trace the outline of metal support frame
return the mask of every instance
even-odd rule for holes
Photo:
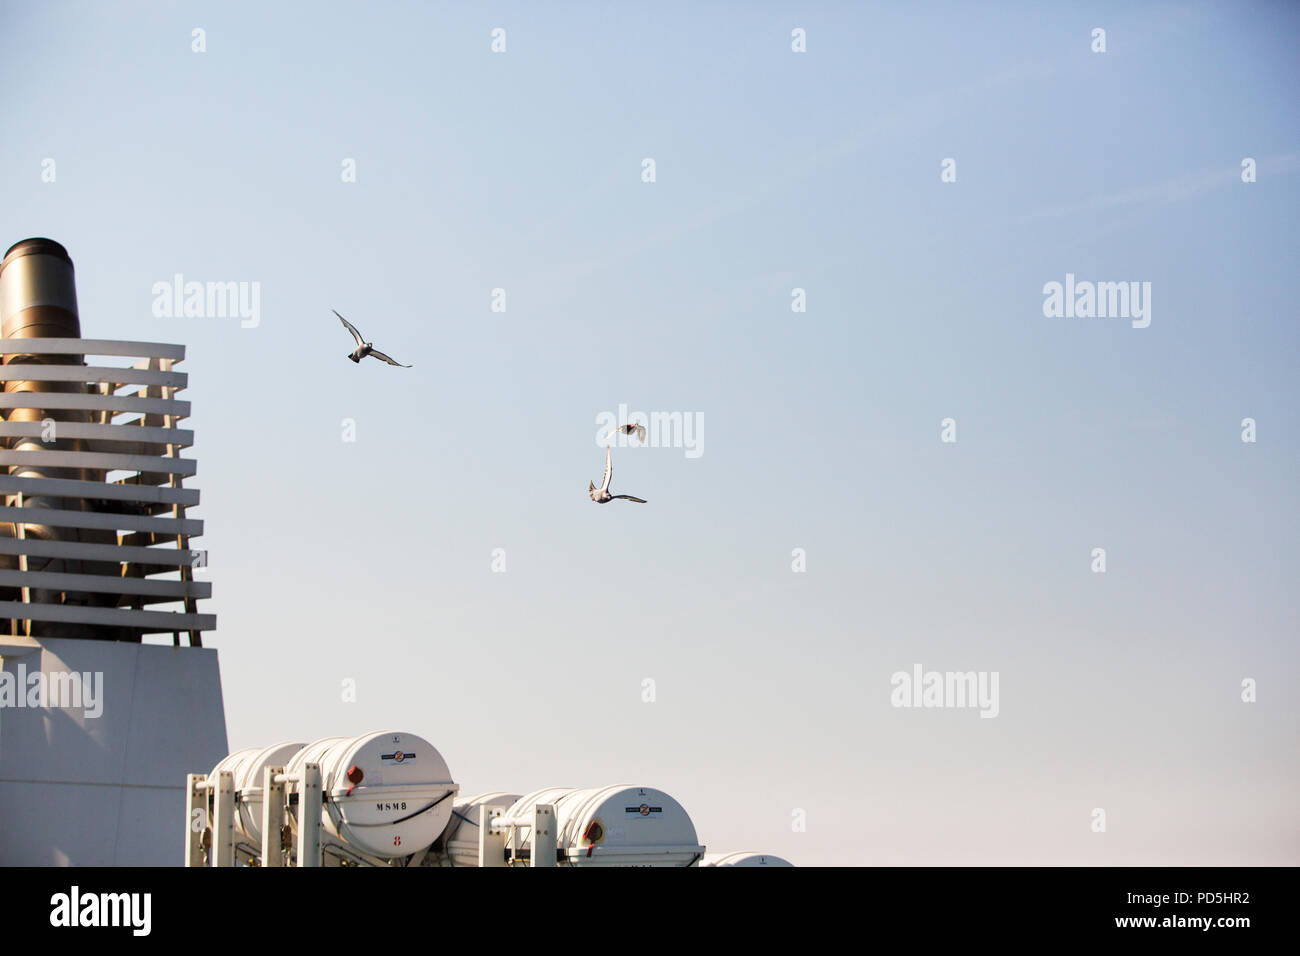
[[[208,825],[208,803],[206,783],[206,774],[189,774],[187,777],[185,867],[201,867],[205,865],[205,859],[203,845],[203,834]]]
[[[298,782],[298,822],[297,867],[322,867],[323,863],[321,840],[322,794],[322,777],[319,763],[305,763],[301,775],[280,775],[275,779],[287,782],[293,780]]]
[[[234,812],[237,797],[233,785],[233,772],[223,770],[215,779],[201,774],[187,774],[186,823],[186,866],[233,866],[235,862]],[[205,834],[210,838],[206,848],[202,840]],[[204,824],[196,829],[195,823]]]
[[[21,553],[19,557],[19,570],[25,575],[29,570],[27,553]],[[27,540],[25,535],[26,523],[15,524],[18,540]],[[30,587],[24,585],[21,590],[23,604],[30,604]],[[24,633],[27,638],[31,636],[32,619],[24,619]],[[24,493],[20,491],[17,495],[16,507],[25,508]],[[11,627],[13,635],[17,635],[17,619],[13,619]]]
[[[172,372],[175,361],[169,358],[154,358],[149,360],[149,368]],[[193,566],[181,563],[178,570],[181,581],[190,582],[194,581]],[[173,401],[178,390],[175,386],[158,386],[162,398],[168,402]],[[175,537],[177,550],[189,550],[189,535],[178,533]],[[197,603],[191,595],[184,598],[184,606],[187,614],[197,614]],[[181,450],[179,445],[167,443],[164,458],[178,458]],[[163,426],[168,429],[175,429],[179,422],[178,416],[165,414],[163,418]],[[172,505],[172,516],[178,520],[186,517],[185,506],[177,502]],[[191,629],[189,633],[190,646],[202,646],[201,631]],[[168,478],[171,488],[182,488],[181,476],[173,472]],[[181,640],[179,632],[173,632],[173,646],[180,646]],[[146,396],[151,390],[151,386],[144,386]],[[146,422],[149,418],[143,415],[140,422]]]
[[[558,835],[556,821],[555,806],[546,804],[537,804],[534,808],[534,818],[532,832],[530,866],[535,867],[544,867],[553,868],[557,866]]]
[[[285,867],[285,854],[287,849],[284,844],[283,833],[285,818],[286,791],[283,767],[265,767],[263,773],[263,798],[261,820],[262,843],[261,852],[261,866],[266,867]]]
[[[261,866],[280,867],[285,865],[282,835],[286,811],[286,783],[298,783],[298,831],[296,865],[300,867],[319,867],[323,865],[321,828],[322,810],[322,776],[319,764],[307,763],[300,774],[285,774],[282,767],[264,768],[263,790]],[[215,780],[200,774],[187,774],[185,866],[194,867],[208,866],[229,867],[236,865],[236,845],[234,823],[237,799],[232,772],[223,770]],[[204,832],[210,833],[210,845],[206,854],[203,845]]]
[[[478,830],[479,844],[479,867],[506,867],[506,829],[496,829],[496,821],[503,816],[507,807],[482,805],[479,809],[479,826]]]
[[[214,795],[212,817],[212,844],[211,858],[213,867],[232,867],[235,863],[234,819],[235,803],[235,795],[232,771],[221,771],[215,784],[208,783]]]
[[[480,811],[479,845],[480,866],[499,866],[512,865],[522,857],[521,848],[522,840],[520,832],[523,828],[531,829],[528,857],[530,867],[557,867],[558,836],[555,807],[549,804],[535,804],[531,815],[524,817],[504,817],[504,808],[481,806]],[[510,843],[509,860],[507,860],[506,842]]]

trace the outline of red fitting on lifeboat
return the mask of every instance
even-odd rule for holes
[[[346,777],[351,785],[346,791],[346,795],[350,795],[352,791],[364,778],[364,772],[361,768],[354,764],[346,771]]]

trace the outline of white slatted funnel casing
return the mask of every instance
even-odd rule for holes
[[[215,628],[215,616],[198,612],[197,601],[211,596],[211,585],[194,580],[196,569],[207,567],[206,552],[189,545],[202,531],[202,521],[188,517],[186,509],[199,503],[199,491],[184,487],[184,480],[197,474],[197,462],[181,455],[194,441],[193,431],[179,427],[191,408],[175,396],[189,385],[186,374],[175,369],[186,353],[182,345],[81,338],[72,261],[62,246],[48,239],[28,239],[11,246],[0,266],[0,560],[0,629],[32,637],[56,636],[140,641],[146,633],[188,633],[190,644],[201,645],[201,632]]]

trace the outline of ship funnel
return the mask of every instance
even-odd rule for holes
[[[197,464],[178,455],[192,443],[192,432],[176,427],[189,413],[189,404],[175,399],[188,377],[172,369],[184,356],[184,346],[82,339],[72,260],[62,245],[49,239],[33,238],[12,245],[0,263],[0,490],[0,627],[29,636],[87,637],[139,641],[145,632],[171,631],[177,644],[183,630],[199,645],[199,632],[212,626],[211,616],[195,613],[195,601],[210,594],[210,584],[194,580],[193,570],[203,557],[189,548],[189,537],[201,533],[201,523],[185,517],[185,507],[198,503],[198,492],[182,487],[182,478],[195,473]],[[86,355],[139,359],[126,367],[86,363]],[[184,613],[146,610],[146,605],[184,601]]]
[[[0,312],[3,338],[81,337],[75,288],[73,263],[63,246],[49,239],[33,238],[16,243],[6,253],[0,267]]]

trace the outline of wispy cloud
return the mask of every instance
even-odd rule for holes
[[[1183,174],[1172,179],[1115,193],[1100,194],[1083,200],[1035,211],[1020,217],[1017,221],[1021,223],[1044,219],[1073,216],[1139,205],[1157,204],[1162,205],[1182,202],[1214,189],[1241,182],[1241,170],[1240,165],[1221,169]],[[1258,171],[1261,176],[1291,173],[1300,168],[1300,153],[1292,153],[1258,160]]]

